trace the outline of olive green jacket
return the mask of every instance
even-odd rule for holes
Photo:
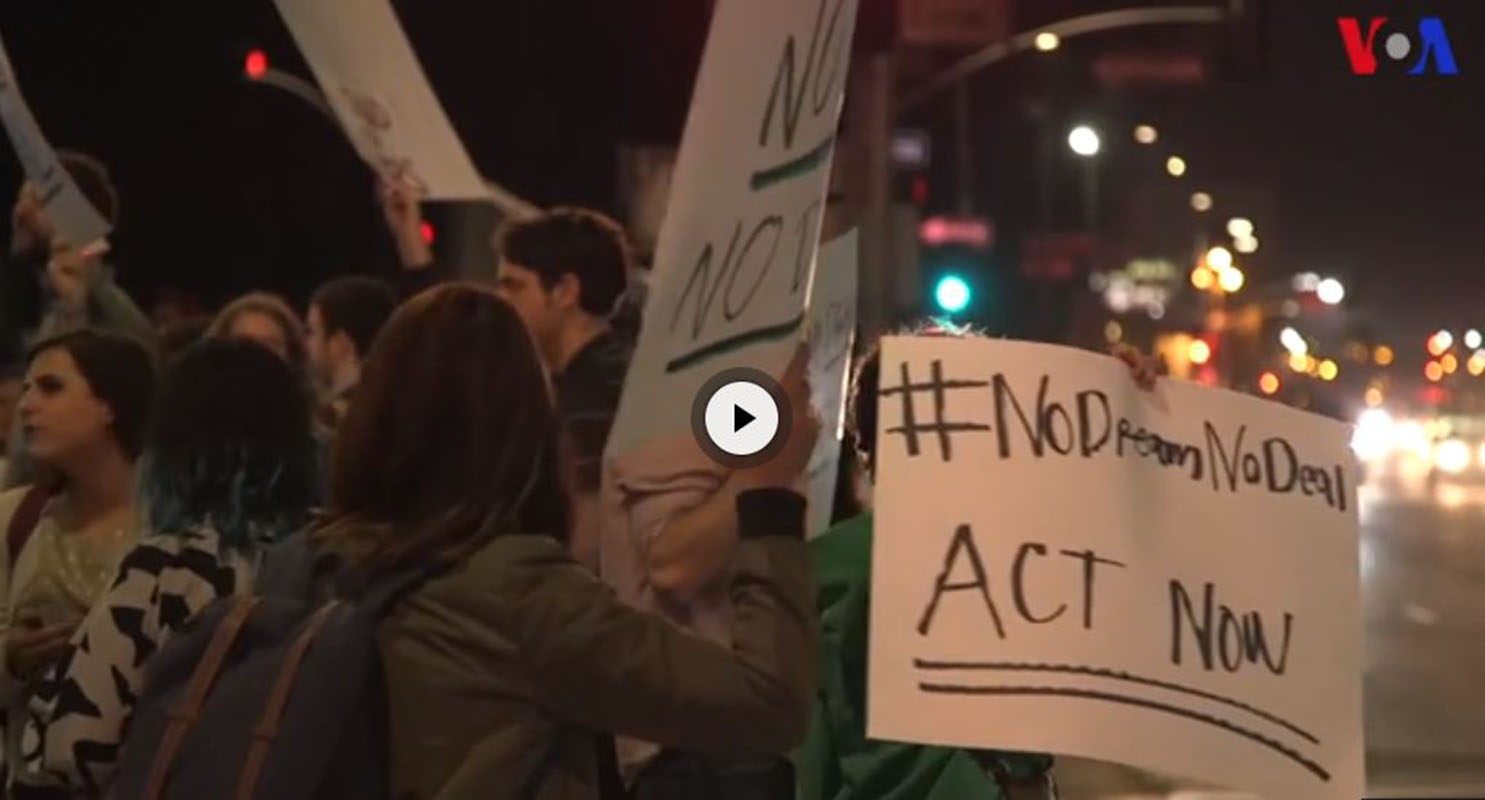
[[[611,731],[700,752],[741,755],[786,752],[804,740],[813,697],[817,640],[808,554],[802,540],[780,536],[747,536],[770,523],[744,514],[730,590],[737,611],[731,650],[688,634],[664,619],[631,609],[575,562],[555,540],[534,535],[497,538],[457,570],[431,582],[404,600],[382,624],[380,639],[389,693],[392,798],[565,800],[596,797],[594,731]],[[796,526],[802,530],[802,500]]]

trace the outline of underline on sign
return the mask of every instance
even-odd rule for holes
[[[813,149],[793,159],[773,167],[755,171],[748,182],[752,191],[759,191],[768,187],[812,172],[826,161],[834,145],[834,136],[830,136]]]
[[[1183,685],[1109,669],[1088,666],[1061,664],[996,662],[939,662],[915,659],[914,663],[917,668],[925,670],[944,671],[1038,672],[1082,675],[1107,678],[1179,692],[1235,707],[1283,727],[1315,744],[1320,744],[1320,740],[1309,732],[1277,715],[1252,706],[1239,700]]]
[[[755,343],[783,338],[796,332],[801,326],[806,315],[802,311],[797,317],[785,322],[736,334],[675,358],[667,363],[665,369],[666,373],[675,373],[717,356]]]
[[[1018,696],[1067,697],[1101,701],[1134,706],[1182,717],[1215,727],[1258,743],[1275,751],[1303,767],[1325,782],[1331,781],[1330,773],[1318,764],[1285,745],[1260,733],[1250,730],[1224,719],[1183,708],[1137,697],[1097,691],[1058,687],[1026,686],[963,686],[920,683],[919,690],[929,693],[984,696]]]

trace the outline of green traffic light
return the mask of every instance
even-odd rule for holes
[[[972,290],[968,282],[958,275],[946,275],[938,280],[934,292],[934,300],[941,311],[951,314],[963,312],[970,304],[972,300]]]

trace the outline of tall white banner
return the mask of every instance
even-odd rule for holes
[[[317,81],[359,155],[385,180],[404,183],[420,192],[426,200],[486,200],[491,195],[442,108],[388,0],[275,0],[278,10],[306,58]]]
[[[1252,397],[1166,380],[1153,393],[1138,390],[1124,365],[1110,358],[1059,347],[993,340],[903,337],[885,340],[881,365],[870,648],[868,728],[872,737],[946,745],[1068,754],[1118,762],[1258,793],[1272,800],[1354,800],[1364,793],[1356,471],[1345,425]]]
[[[707,379],[724,369],[746,365],[777,376],[787,363],[803,331],[830,170],[849,63],[857,7],[856,0],[718,0],[675,170],[667,214],[662,226],[644,324],[607,451],[614,455],[661,436],[689,435],[692,398]]]
[[[855,337],[859,260],[859,236],[853,230],[821,246],[808,317],[808,338],[811,348],[808,372],[814,406],[821,423],[821,432],[808,466],[808,514],[807,533],[813,539],[829,527],[840,464],[846,393]]]
[[[60,163],[56,153],[46,139],[33,113],[24,99],[4,45],[0,41],[0,117],[28,180],[36,185],[48,220],[59,238],[77,248],[85,247],[106,238],[112,227],[89,202]]]

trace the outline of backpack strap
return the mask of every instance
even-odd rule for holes
[[[340,600],[331,600],[320,607],[308,621],[291,646],[266,701],[264,710],[253,733],[253,739],[240,774],[236,794],[237,800],[251,800],[274,741],[296,676],[310,646],[332,615],[342,605]]]
[[[27,490],[11,519],[7,530],[6,541],[9,557],[9,563],[12,569],[24,546],[38,525],[52,494],[51,487],[41,484],[35,484]]]
[[[152,767],[145,795],[148,800],[158,800],[162,795],[172,766],[187,733],[197,720],[211,687],[225,663],[226,658],[254,609],[262,600],[258,597],[243,597],[235,600],[233,606],[221,623],[193,673],[185,696],[170,716],[170,720]]]

